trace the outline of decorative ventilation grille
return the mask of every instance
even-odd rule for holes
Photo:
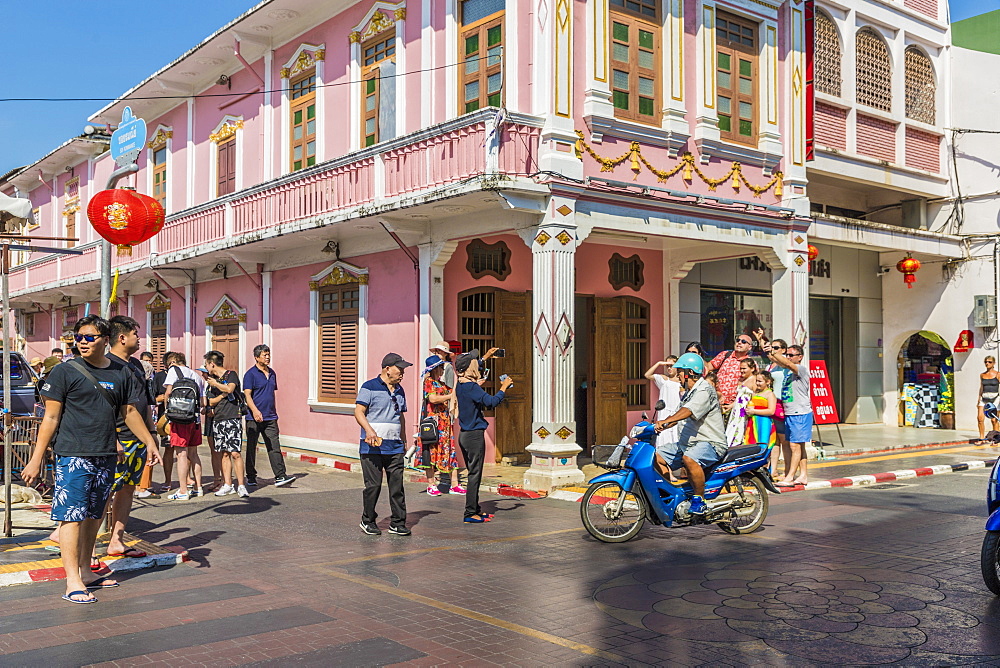
[[[930,59],[916,47],[910,46],[905,51],[905,71],[906,117],[929,124],[935,124],[935,115],[936,83]]]
[[[885,44],[870,27],[859,31],[856,38],[857,77],[856,92],[857,102],[879,110],[891,112],[892,101],[890,56]]]
[[[638,291],[644,283],[643,270],[645,266],[637,254],[626,258],[615,252],[609,260],[609,282],[616,291],[626,287]]]
[[[486,244],[477,239],[470,242],[467,248],[467,269],[474,279],[490,276],[499,280],[503,280],[511,273],[510,260],[511,253],[508,247],[502,240],[492,244]]]
[[[814,76],[816,88],[819,92],[839,97],[841,93],[842,78],[841,73],[841,66],[842,56],[839,38],[836,27],[832,19],[822,12],[817,12],[815,18],[815,67]]]

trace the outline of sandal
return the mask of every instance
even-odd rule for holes
[[[147,553],[134,547],[128,547],[120,553],[113,553],[107,552],[107,556],[112,557],[142,558],[147,556]]]
[[[99,600],[88,591],[82,590],[75,591],[65,594],[60,598],[75,604],[88,604],[97,603]],[[72,598],[73,596],[77,596],[80,595],[88,595],[91,597],[89,598],[81,600]]]
[[[119,587],[120,583],[114,580],[110,580],[104,576],[85,585],[89,589],[108,588]]]

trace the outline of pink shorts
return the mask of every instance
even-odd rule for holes
[[[202,433],[200,424],[196,423],[188,424],[179,424],[171,423],[170,446],[175,447],[196,447],[202,445]]]

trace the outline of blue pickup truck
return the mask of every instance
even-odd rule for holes
[[[10,353],[11,369],[11,414],[16,415],[33,415],[35,399],[35,385],[37,378],[33,371],[28,365],[24,357],[18,353]],[[0,373],[0,400],[2,400],[2,373]]]

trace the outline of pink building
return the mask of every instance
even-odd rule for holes
[[[113,262],[120,273],[118,310],[144,322],[145,347],[155,353],[177,349],[196,361],[209,349],[223,350],[230,365],[248,368],[254,344],[269,343],[280,376],[279,409],[285,445],[324,453],[357,454],[358,430],[352,415],[357,383],[376,374],[383,353],[394,351],[419,364],[434,341],[459,338],[466,348],[504,346],[508,355],[492,364],[493,374],[510,373],[516,380],[508,402],[498,408],[488,437],[493,456],[532,462],[525,482],[536,489],[582,478],[575,457],[595,443],[618,442],[630,420],[657,400],[642,375],[648,365],[681,348],[682,313],[693,309],[681,281],[698,265],[758,256],[773,303],[764,326],[777,335],[798,336],[808,325],[804,3],[751,0],[470,0],[333,3],[272,0],[247,12],[92,116],[94,125],[115,124],[126,104],[148,123],[149,140],[130,185],[163,201],[169,217],[160,235]],[[98,238],[83,215],[90,196],[102,189],[113,167],[103,132],[73,138],[0,184],[4,192],[30,197],[36,208],[32,235],[77,237],[82,256],[23,256],[11,280],[27,355],[45,355],[86,308],[98,309]],[[730,322],[710,335],[726,346],[739,325]],[[418,394],[417,373],[410,373],[405,388],[412,398]]]

